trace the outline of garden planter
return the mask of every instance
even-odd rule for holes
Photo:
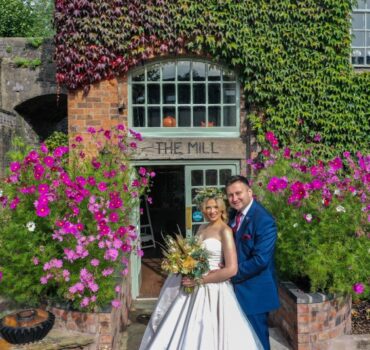
[[[94,343],[85,348],[87,350],[98,350],[96,349],[113,350],[118,349],[120,344],[123,330],[128,326],[128,312],[131,304],[130,274],[120,282],[121,290],[119,298],[122,307],[116,309],[109,306],[98,312],[86,312],[71,310],[59,304],[49,306],[48,308],[56,317],[55,324],[55,328],[63,330],[77,331],[94,337]]]
[[[45,337],[54,325],[55,316],[50,312],[39,309],[27,309],[29,310],[24,310],[13,313],[6,316],[0,320],[0,332],[2,336],[8,343],[15,344],[24,344],[39,341]]]
[[[279,286],[279,294],[281,303],[281,307],[270,314],[270,322],[281,329],[287,339],[294,350],[325,350],[330,348],[331,340],[337,337],[351,332],[351,295],[328,295],[321,293],[305,293],[299,289],[296,285],[290,282],[281,282]]]

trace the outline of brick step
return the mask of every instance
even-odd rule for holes
[[[360,335],[355,334],[351,335],[344,335],[331,340],[328,350],[356,350],[354,349],[362,350],[366,350],[370,349],[370,334],[364,334]]]

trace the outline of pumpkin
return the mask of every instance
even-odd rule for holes
[[[163,126],[166,127],[176,127],[176,119],[172,116],[166,116],[163,120]]]

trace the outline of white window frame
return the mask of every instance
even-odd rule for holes
[[[133,69],[128,76],[128,126],[148,137],[236,137],[240,135],[240,85],[238,77],[233,71],[232,74],[236,77],[231,81],[223,81],[222,71],[230,72],[231,71],[222,66],[207,60],[188,58],[176,58],[156,61],[148,64],[143,67]],[[162,79],[162,69],[160,69],[160,79],[154,83],[148,81],[146,72],[156,65],[164,66],[164,65],[172,62],[176,62],[176,68],[178,62],[183,62],[185,61],[189,62],[204,63],[221,69],[221,79],[218,81],[208,81],[208,71],[206,68],[206,79],[203,81],[194,81],[191,77],[189,81],[182,81],[168,82]],[[200,126],[174,127],[163,127],[163,121],[162,108],[174,108],[178,111],[179,106],[189,107],[191,112],[191,119],[193,124],[193,107],[205,107],[205,125],[201,127]],[[223,122],[223,108],[228,106],[235,107],[236,126],[208,126],[208,108],[213,106],[208,100],[208,86],[213,83],[220,83],[221,89],[221,102],[214,105],[221,108],[221,122]],[[133,104],[133,85],[135,84],[132,77],[142,72],[144,72],[145,76],[143,83],[146,87],[145,89],[146,93],[148,82],[158,84],[161,86],[160,93],[160,105],[148,104],[148,96],[145,96],[145,103],[141,104]],[[185,105],[176,102],[172,104],[164,104],[162,100],[162,85],[168,83],[175,85],[175,97],[178,93],[178,86],[183,83],[190,84],[190,103]],[[148,126],[142,127],[135,126],[133,122],[133,109],[140,106],[145,108],[145,119],[147,124],[148,116],[148,106],[160,108],[161,126],[157,127],[152,127]],[[205,103],[199,104],[193,103],[193,84],[205,84]],[[228,84],[235,84],[235,103],[223,103],[223,83]]]
[[[352,36],[351,51],[351,57],[352,65],[357,68],[370,68],[370,0],[359,0],[357,7],[353,8],[352,13],[354,15],[363,15],[363,27],[359,28],[353,28],[353,17],[352,22],[351,32]],[[354,45],[353,40],[356,33],[364,33],[363,45]],[[361,58],[364,60],[361,63]]]

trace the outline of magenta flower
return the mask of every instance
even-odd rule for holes
[[[352,290],[357,294],[362,294],[364,291],[365,290],[365,286],[361,283],[356,283],[352,286]]]
[[[107,183],[103,182],[99,182],[101,183],[98,183],[97,187],[99,190],[99,191],[103,192],[107,190]]]
[[[19,162],[12,162],[10,165],[10,170],[13,172],[17,172],[19,169],[20,171],[21,165]]]
[[[38,190],[40,194],[44,194],[48,192],[49,192],[49,185],[45,183],[41,183],[43,184],[39,184],[38,189]]]
[[[119,214],[115,212],[112,212],[109,216],[109,220],[110,222],[114,222],[114,223],[119,221]]]
[[[55,159],[54,158],[50,156],[46,156],[43,160],[44,164],[50,168],[54,165],[55,161]]]
[[[50,213],[50,208],[48,206],[44,206],[40,205],[42,206],[37,206],[36,208],[36,212],[37,216],[41,217],[45,217],[49,215]]]
[[[130,146],[132,149],[136,149],[137,147],[137,143],[136,142],[132,142],[131,141]]]
[[[2,281],[3,277],[3,273],[4,272],[0,271],[0,283]]]
[[[81,143],[83,140],[82,136],[79,135],[75,137],[75,141],[78,143]]]
[[[47,154],[48,153],[48,149],[46,145],[43,143],[40,145],[40,149],[42,153]]]
[[[87,131],[91,134],[95,134],[96,133],[96,129],[92,127],[88,127]]]
[[[10,203],[9,208],[13,210],[15,210],[20,202],[20,199],[17,197],[15,197]]]

